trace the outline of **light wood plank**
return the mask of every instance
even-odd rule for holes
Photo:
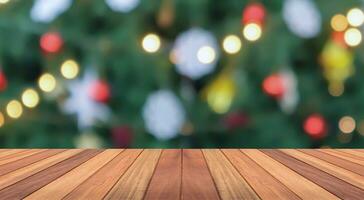
[[[273,159],[267,155],[258,150],[250,149],[245,149],[241,151],[252,159],[287,187],[294,192],[301,198],[306,200],[319,199],[323,200],[324,199],[330,200],[335,199],[339,199],[334,195],[312,182],[293,171],[279,162]]]
[[[161,150],[157,149],[151,150],[144,150],[141,154],[137,159],[106,196],[105,199],[142,199],[147,189],[150,180],[152,176],[157,163],[161,153]]]
[[[102,151],[98,150],[86,150],[82,152],[50,167],[31,176],[20,181],[1,190],[0,191],[0,197],[4,199],[22,199],[56,179],[76,167],[88,160],[96,155]]]
[[[216,184],[219,194],[222,199],[259,199],[259,198],[254,191],[244,179],[240,175],[226,158],[221,152],[220,150],[214,149],[209,149],[207,150],[202,150],[213,178]]]
[[[182,180],[181,199],[192,200],[216,200],[220,199],[216,188],[210,173],[206,162],[201,150],[199,149],[183,149],[182,152],[183,155],[182,160]]]
[[[0,153],[0,160],[4,158],[2,157],[10,156],[10,155],[24,151],[27,151],[24,149],[9,149]]]
[[[345,153],[346,152],[342,152],[335,150],[330,149],[327,149],[323,150],[318,150],[324,152],[337,157],[359,164],[363,166],[364,164],[364,158],[362,161],[361,157],[357,157],[353,155]]]
[[[362,152],[352,149],[340,149],[341,152],[344,152],[349,154],[354,155],[363,159],[364,159],[364,152]]]
[[[56,200],[61,199],[74,189],[99,169],[119,154],[122,150],[112,149],[108,149],[97,155],[86,162],[77,167],[65,174],[61,177],[57,179],[25,198],[26,200],[49,199]],[[62,190],[59,189],[62,188]]]
[[[2,189],[19,181],[30,176],[47,168],[68,158],[75,155],[83,150],[79,149],[71,149],[73,150],[68,150],[55,155],[40,161],[27,166],[23,168],[19,169],[7,174],[0,177],[0,189]]]
[[[247,156],[240,151],[236,149],[223,149],[222,151],[241,175],[242,175],[253,188],[260,198],[265,199],[285,199],[290,200],[301,199],[297,195],[276,179],[256,163]]]
[[[163,150],[161,156],[157,165],[153,176],[150,182],[144,199],[158,200],[159,199],[179,199],[181,194],[181,183],[182,161],[181,150],[176,150],[166,149],[168,150]]]
[[[8,155],[0,159],[0,165],[2,165],[19,160],[37,153],[44,151],[46,151],[46,149],[29,149],[31,150],[23,151],[19,152],[14,154]]]
[[[119,179],[127,170],[140,154],[144,150],[138,149],[127,149],[120,154],[98,171],[95,174],[80,185],[74,190],[66,196],[63,200],[68,200],[75,199],[73,200],[82,199],[103,199],[107,193],[115,184]]]

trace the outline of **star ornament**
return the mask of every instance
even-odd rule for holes
[[[110,112],[109,108],[105,105],[101,103],[94,101],[90,95],[90,88],[97,79],[97,74],[93,71],[87,71],[82,79],[77,80],[72,82],[68,85],[70,96],[65,102],[63,106],[64,113],[73,114],[77,115],[77,120],[78,126],[80,130],[86,129],[91,127],[97,122],[103,122],[107,121],[110,116]]]

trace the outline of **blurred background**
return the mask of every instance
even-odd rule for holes
[[[362,42],[364,1],[355,0],[263,0],[259,1],[235,0],[101,0],[97,1],[81,0],[0,0],[0,148],[38,148],[85,147],[106,148],[113,147],[160,148],[227,147],[260,148],[292,147],[299,148],[340,147],[364,147],[364,54]]]

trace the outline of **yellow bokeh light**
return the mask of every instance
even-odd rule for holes
[[[47,73],[45,74],[44,74],[39,78],[38,83],[40,89],[45,92],[50,92],[54,90],[56,86],[56,80],[53,75]]]
[[[335,97],[341,96],[344,92],[344,84],[342,83],[330,83],[328,89],[328,90],[330,94],[331,95]]]
[[[208,46],[204,46],[200,48],[197,53],[197,57],[199,61],[200,62],[204,64],[208,64],[213,62],[214,61],[216,57],[216,53],[214,49],[212,47]]]
[[[362,35],[360,31],[358,29],[354,28],[350,28],[345,32],[344,37],[344,39],[347,45],[352,46],[352,47],[356,46],[360,44],[362,40]]]
[[[352,8],[354,9],[350,9],[347,14],[347,18],[348,22],[351,26],[357,27],[363,24],[364,22],[364,15],[363,11],[358,8]]]
[[[5,119],[4,115],[0,112],[0,127],[2,127],[5,123]]]
[[[8,116],[15,119],[20,117],[22,115],[23,111],[23,110],[22,106],[20,102],[16,100],[13,100],[11,101],[7,104],[6,109]]]
[[[351,133],[355,130],[356,126],[356,122],[355,121],[352,117],[348,116],[346,116],[342,117],[339,121],[339,128],[341,132],[346,133],[346,134]]]
[[[161,42],[159,36],[155,34],[148,34],[143,38],[142,42],[142,46],[145,51],[149,53],[153,53],[158,51],[161,45]]]
[[[343,15],[342,14],[338,14],[334,16],[333,16],[331,20],[331,27],[336,31],[344,31],[348,26],[347,18]]]
[[[261,27],[257,24],[253,23],[249,23],[251,24],[248,24],[244,27],[243,32],[244,37],[249,41],[254,41],[258,40],[261,36],[262,32]]]
[[[0,4],[5,4],[9,2],[11,0],[0,0]]]
[[[22,101],[23,103],[26,107],[33,108],[38,105],[39,101],[39,96],[37,92],[33,89],[28,89],[24,91],[22,95]]]
[[[79,65],[73,60],[66,60],[61,66],[61,74],[67,79],[73,79],[78,75],[79,71]]]
[[[234,54],[240,51],[242,44],[240,38],[234,35],[229,35],[225,37],[223,41],[223,47],[225,51],[226,52],[230,54]]]

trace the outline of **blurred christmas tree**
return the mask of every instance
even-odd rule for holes
[[[103,1],[41,0],[30,1],[0,0],[0,147],[256,147],[364,147],[364,88],[362,84],[364,57],[361,43],[363,18],[362,2],[354,0],[311,0],[253,1],[231,0],[222,1],[194,0],[107,0]]]

